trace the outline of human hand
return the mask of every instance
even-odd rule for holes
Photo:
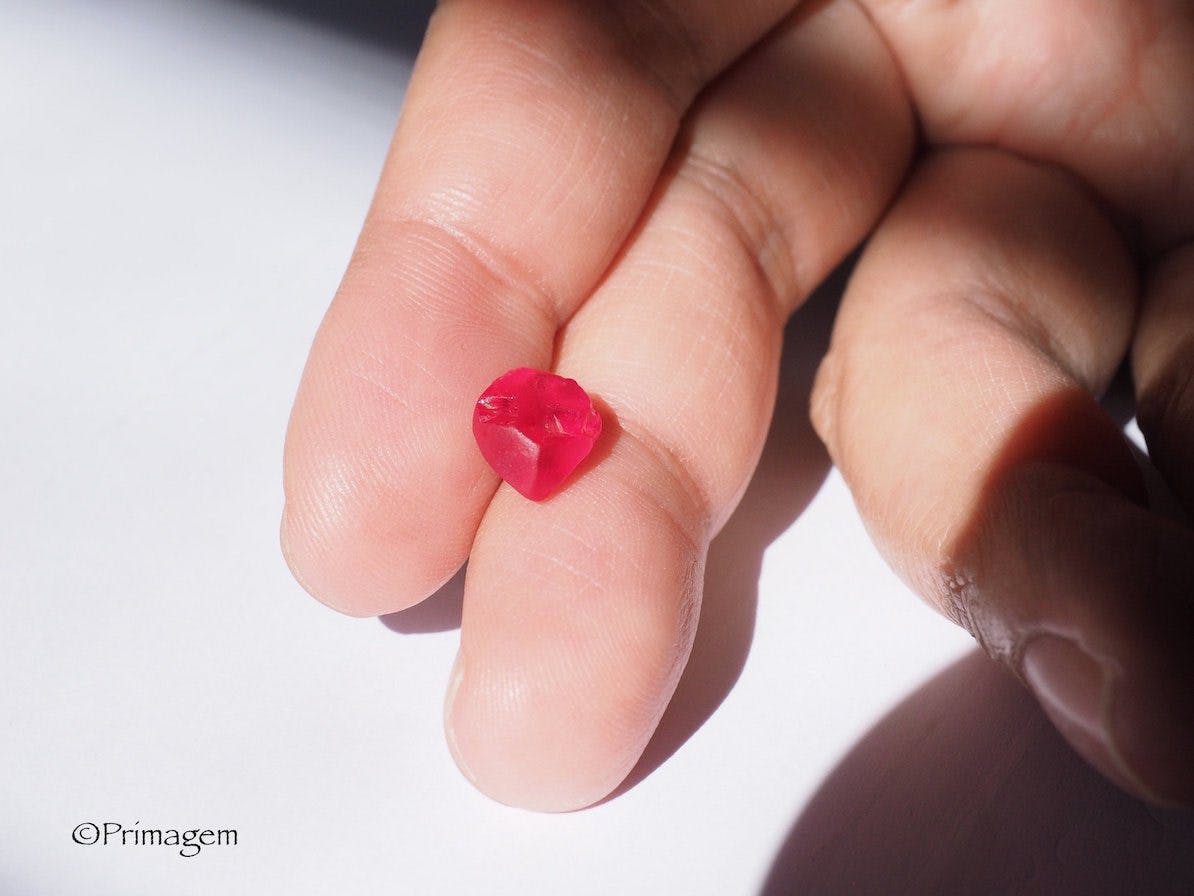
[[[812,416],[882,552],[913,588],[1024,678],[1070,743],[1114,781],[1151,800],[1194,802],[1194,532],[1180,515],[1154,512],[1125,438],[1095,401],[1129,350],[1151,458],[1186,511],[1194,510],[1194,5],[1178,0],[826,0],[822,2],[685,0],[447,0],[434,15],[373,205],[340,289],[317,335],[294,407],[286,444],[283,549],[298,580],[320,600],[353,616],[394,612],[425,599],[469,559],[460,649],[445,708],[448,740],[459,767],[481,790],[506,803],[553,811],[586,806],[612,791],[636,762],[669,700],[693,643],[707,546],[739,500],[758,458],[772,412],[783,321],[855,245],[872,236],[847,289],[813,396]],[[591,461],[550,500],[537,505],[500,486],[471,437],[472,402],[499,373],[524,364],[571,375],[604,402],[606,429]]]

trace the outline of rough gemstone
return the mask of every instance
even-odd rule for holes
[[[482,394],[476,403],[473,416],[473,433],[484,458],[502,478],[524,496],[539,502],[552,494],[588,455],[601,431],[602,421],[589,396],[575,380],[531,368],[515,368],[497,378]]]

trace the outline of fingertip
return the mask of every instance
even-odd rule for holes
[[[643,469],[625,446],[543,505],[530,503],[509,490],[500,490],[478,534],[469,563],[461,649],[445,701],[445,736],[460,771],[483,793],[502,804],[544,812],[566,812],[589,806],[610,795],[631,771],[649,741],[676,686],[691,649],[699,607],[704,547],[670,526],[669,515],[639,492]]]
[[[460,751],[455,732],[454,710],[457,696],[464,676],[464,664],[463,651],[459,649],[450,672],[443,705],[443,723],[445,739],[450,755],[460,771],[469,782],[480,789],[477,780]]]
[[[1194,807],[1194,703],[1184,677],[1171,671],[1159,679],[1142,676],[1137,668],[1147,661],[1133,663],[1125,670],[1119,661],[1097,660],[1073,639],[1049,634],[1033,638],[1024,655],[1022,670],[1026,682],[1057,729],[1083,757],[1123,790],[1165,809]]]
[[[1188,682],[1182,694],[1175,692],[1171,680],[1154,689],[1128,691],[1119,703],[1113,721],[1113,735],[1126,766],[1132,770],[1138,783],[1137,794],[1150,802],[1166,808],[1194,808],[1194,711],[1191,706]]]
[[[1002,658],[1018,662],[1025,681],[1060,732],[1085,759],[1123,789],[1151,803],[1171,807],[1194,804],[1194,650],[1194,608],[1188,584],[1194,574],[1194,543],[1181,527],[1143,509],[1090,474],[1040,466],[1016,485],[1014,503],[1023,507],[1031,494],[1036,501],[1030,517],[1013,513],[988,530],[997,556],[1019,558],[1014,568],[1004,564],[999,582],[988,576],[983,599],[1001,615],[1010,641],[1019,643]],[[987,623],[984,640],[1000,654],[999,622]]]
[[[1104,663],[1097,660],[1073,638],[1054,634],[1042,634],[1032,638],[1023,653],[1021,669],[1024,680],[1057,730],[1083,758],[1120,787],[1138,796],[1144,796],[1146,791],[1121,755],[1108,723],[1113,699],[1113,677]]]
[[[598,700],[586,706],[575,692],[566,695],[566,706],[553,695],[544,693],[541,680],[533,680],[527,667],[512,667],[497,675],[492,668],[480,668],[476,675],[466,673],[463,662],[458,656],[445,697],[444,732],[450,754],[464,777],[482,794],[507,806],[545,813],[562,813],[585,808],[603,799],[627,776],[641,752],[640,731],[629,732],[622,722],[606,723],[593,716]]]
[[[285,561],[293,577],[303,590],[326,606],[345,615],[361,618],[381,615],[406,609],[432,594],[455,574],[467,555],[467,547],[461,547],[454,553],[448,550],[421,551],[409,549],[413,540],[380,538],[365,525],[341,518],[334,521],[313,521],[309,512],[295,509],[288,503],[283,510],[280,528],[280,546]],[[398,569],[391,560],[396,556],[403,558],[404,564]]]

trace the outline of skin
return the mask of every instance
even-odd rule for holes
[[[1117,784],[1153,802],[1194,802],[1194,529],[1194,130],[1194,4],[1180,0],[772,0],[445,0],[434,14],[376,195],[343,282],[316,337],[294,406],[285,449],[283,550],[296,577],[316,598],[352,616],[395,612],[427,598],[468,559],[460,648],[444,704],[447,739],[460,769],[480,790],[507,804],[557,812],[583,807],[609,794],[635,764],[668,702],[693,644],[707,546],[735,507],[755,467],[773,409],[783,322],[853,247],[870,238],[847,289],[813,395],[811,419],[845,478],[878,546],[911,587],[1019,675],[1073,746]],[[591,463],[546,503],[532,504],[498,481],[477,452],[470,430],[472,402],[499,373],[526,364],[574,377],[605,403],[607,426]],[[1142,426],[1156,469],[1147,477],[1096,398],[1126,357],[1135,376]]]

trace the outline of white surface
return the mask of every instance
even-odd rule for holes
[[[824,777],[867,729],[903,696],[972,643],[924,608],[887,571],[868,542],[838,477],[831,475],[808,508],[765,552],[752,644],[741,677],[703,726],[641,784],[597,808],[562,816],[538,815],[497,805],[475,792],[454,769],[441,734],[441,695],[459,633],[400,634],[374,620],[348,620],[316,604],[292,582],[277,550],[281,443],[290,401],[308,344],[349,254],[399,107],[410,61],[253,6],[212,2],[0,2],[0,597],[0,710],[8,729],[0,745],[0,892],[17,894],[612,893],[756,893],[789,827]],[[76,846],[70,832],[79,822],[111,820],[147,828],[237,828],[240,842],[187,859],[166,848]],[[786,481],[782,452],[768,460]]]

